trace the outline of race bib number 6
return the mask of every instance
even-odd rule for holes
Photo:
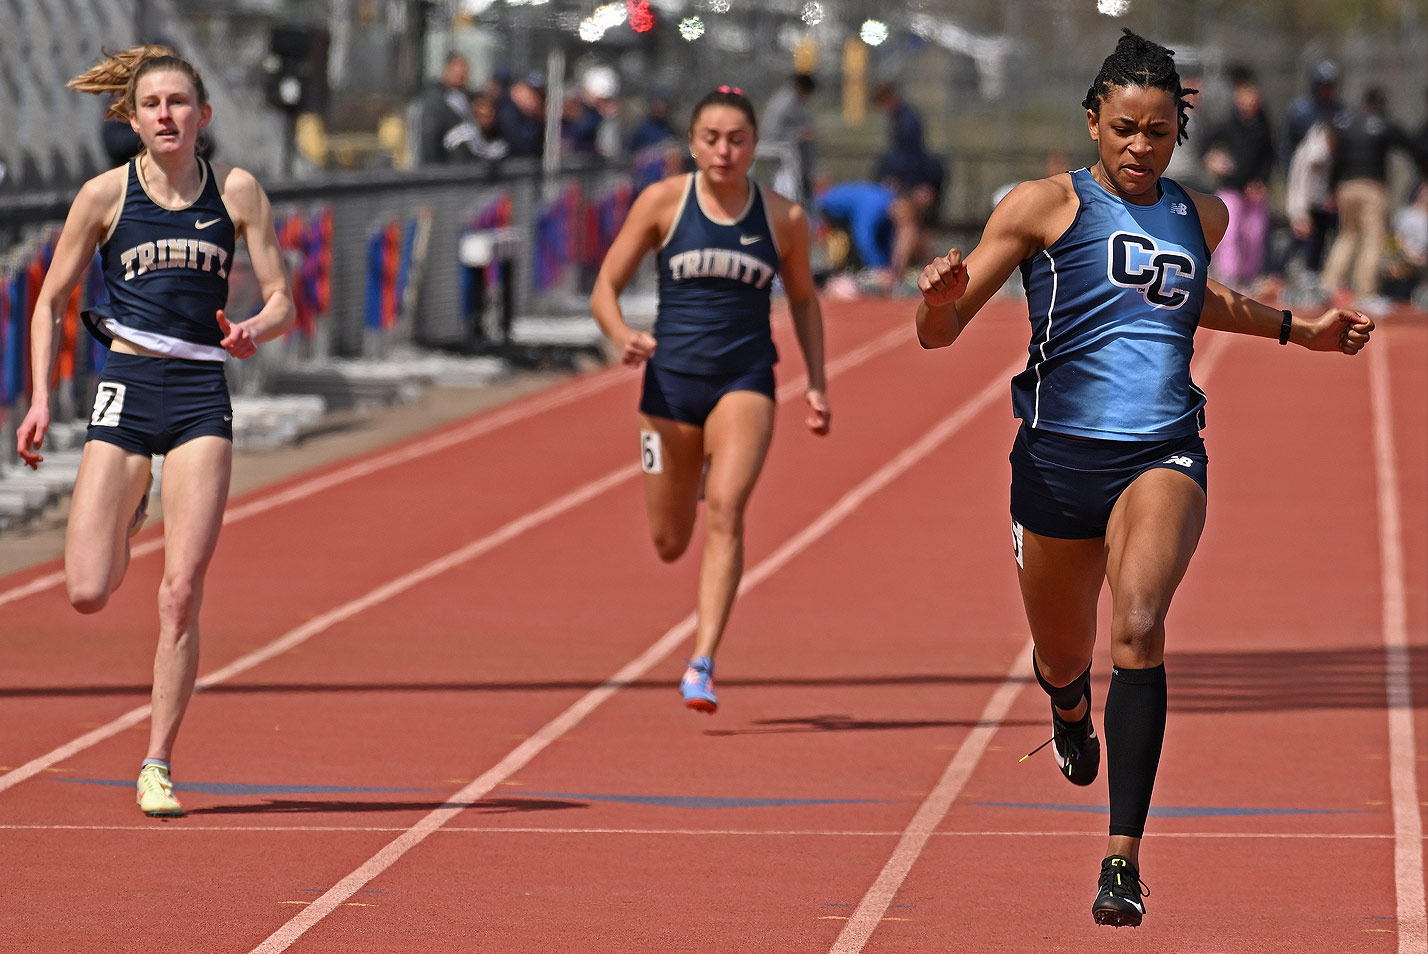
[[[125,384],[110,382],[100,382],[97,389],[94,406],[90,422],[91,426],[118,426],[124,402],[125,392]]]
[[[654,474],[659,474],[663,472],[662,454],[662,446],[659,434],[654,431],[640,430],[641,462],[642,469],[645,473]]]

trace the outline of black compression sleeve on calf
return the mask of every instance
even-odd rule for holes
[[[1057,708],[1066,711],[1074,710],[1084,698],[1089,699],[1090,666],[1068,685],[1061,687],[1052,686],[1040,671],[1033,652],[1033,671],[1038,682]]]
[[[1148,669],[1114,667],[1106,700],[1103,729],[1105,738],[1110,811],[1110,834],[1140,838],[1144,833],[1165,732],[1167,705],[1166,667],[1162,664]]]

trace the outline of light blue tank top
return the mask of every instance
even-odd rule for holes
[[[1193,433],[1204,426],[1205,394],[1191,381],[1189,365],[1204,296],[1210,255],[1195,205],[1188,193],[1174,181],[1161,177],[1161,200],[1147,207],[1128,203],[1102,188],[1085,168],[1071,174],[1080,205],[1071,227],[1052,245],[1021,264],[1032,329],[1027,368],[1012,379],[1013,412],[1029,426],[1076,436],[1109,440],[1159,440]]]
[[[774,233],[758,183],[750,182],[750,203],[733,223],[714,220],[704,212],[695,187],[695,175],[690,175],[681,205],[670,232],[657,255],[659,301],[654,332],[658,345],[651,362],[657,366],[682,373],[709,375],[739,373],[773,365],[778,358],[770,330],[771,285],[781,263]]]

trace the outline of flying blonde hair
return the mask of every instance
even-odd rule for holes
[[[104,61],[68,81],[67,86],[81,92],[110,96],[111,100],[105,118],[127,120],[134,112],[135,89],[139,78],[151,72],[171,70],[185,74],[195,86],[200,107],[208,102],[205,86],[196,68],[166,45],[148,44],[117,51],[103,50]]]

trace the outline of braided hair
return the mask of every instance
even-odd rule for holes
[[[1178,119],[1177,144],[1187,139],[1188,111],[1193,108],[1186,97],[1200,91],[1181,86],[1173,57],[1175,52],[1123,28],[1123,34],[1112,54],[1105,59],[1081,106],[1099,115],[1102,100],[1108,96],[1112,87],[1120,88],[1133,86],[1170,92],[1175,97]]]

